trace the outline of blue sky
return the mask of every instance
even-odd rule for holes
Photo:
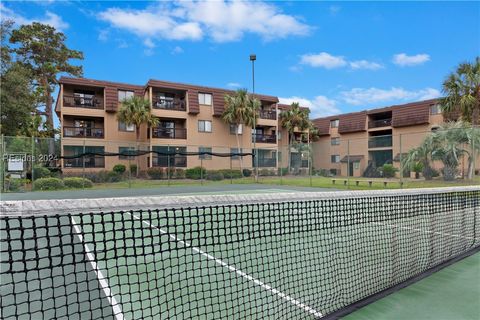
[[[251,88],[251,67],[248,54],[256,52],[256,91],[277,96],[284,102],[298,101],[311,108],[313,117],[360,110],[436,97],[441,94],[441,82],[458,63],[480,56],[480,2],[474,2],[181,2],[54,2],[3,2],[0,6],[2,18],[13,18],[18,24],[39,21],[53,25],[66,34],[70,47],[84,52],[84,76],[88,78],[143,84],[150,78],[229,88]]]

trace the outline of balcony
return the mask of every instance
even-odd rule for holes
[[[152,138],[171,139],[186,139],[187,137],[187,129],[183,128],[153,128],[152,131]]]
[[[386,136],[383,136],[371,137],[368,142],[368,147],[371,148],[381,148],[392,147],[392,136],[390,135]]]
[[[259,116],[261,119],[276,120],[277,118],[277,114],[275,110],[260,110],[259,112]]]
[[[176,99],[155,99],[151,102],[153,103],[153,108],[156,109],[172,110],[179,111],[186,111],[186,104],[184,100]]]
[[[252,142],[261,143],[276,143],[276,135],[257,134],[252,134]]]
[[[258,161],[258,167],[276,167],[276,159],[274,158],[259,158]],[[253,164],[254,168],[256,166],[255,159]]]
[[[104,137],[104,129],[102,128],[96,128],[78,127],[64,126],[63,129],[63,137],[76,138],[94,138],[103,139]]]
[[[65,159],[63,160],[65,169],[66,168],[104,168],[105,166],[105,161],[104,156],[84,156],[84,157],[69,159]]]
[[[63,106],[66,107],[89,108],[87,109],[103,109],[103,97],[99,97],[95,96],[91,97],[80,97],[67,95],[63,95]]]
[[[371,128],[375,128],[386,127],[391,126],[392,122],[392,119],[390,118],[386,119],[374,120],[369,121],[368,125],[369,129]]]

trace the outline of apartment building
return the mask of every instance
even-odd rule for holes
[[[156,80],[149,80],[144,86],[79,78],[62,77],[59,81],[60,87],[55,109],[61,124],[61,145],[62,155],[71,156],[88,152],[93,153],[84,159],[63,159],[62,168],[67,171],[112,169],[116,163],[129,164],[137,162],[127,156],[103,156],[94,154],[126,152],[137,149],[135,127],[117,121],[117,113],[123,100],[132,96],[139,96],[149,100],[153,113],[160,121],[158,127],[149,128],[145,125],[140,128],[140,139],[138,149],[146,151],[150,150],[167,153],[173,150],[180,152],[208,152],[221,153],[252,152],[254,145],[258,153],[258,166],[264,168],[277,168],[281,159],[287,156],[278,151],[288,143],[288,134],[280,127],[278,113],[289,106],[278,105],[278,97],[258,94],[255,96],[262,102],[255,130],[228,125],[221,118],[224,108],[224,95],[234,93],[230,90]],[[158,156],[154,154],[148,154],[139,158],[141,168],[156,167],[177,167],[182,168],[202,166],[208,169],[240,168],[240,159],[236,157],[218,157],[206,155],[186,156]],[[243,157],[243,167],[250,168],[256,166],[251,157]],[[235,130],[239,133],[239,144],[236,138]]]
[[[386,163],[392,164],[399,170],[401,158],[407,154],[409,150],[420,145],[426,135],[436,129],[444,120],[441,110],[436,99],[422,101],[368,110],[314,119],[313,123],[319,129],[320,139],[313,144],[314,156],[313,164],[316,169],[324,169],[329,170],[331,174],[344,176],[348,175],[356,177],[365,176],[372,176],[376,169]],[[463,161],[460,170],[465,173],[467,163]],[[404,170],[404,176],[409,176],[411,172]],[[480,158],[476,163],[480,169]],[[437,168],[441,164],[436,162]]]

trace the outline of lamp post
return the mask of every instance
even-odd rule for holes
[[[256,149],[257,132],[256,129],[256,109],[253,116],[254,131],[253,138],[254,162],[255,160],[255,182],[258,182],[258,152]],[[256,55],[251,53],[250,58],[251,63],[252,61],[252,87],[253,99],[255,99],[254,94],[255,96],[255,79],[254,64],[256,60]]]

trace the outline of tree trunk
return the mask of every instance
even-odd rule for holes
[[[40,81],[44,89],[45,106],[46,128],[51,132],[48,132],[50,137],[48,145],[48,152],[50,156],[49,159],[54,158],[55,152],[55,140],[54,142],[55,137],[53,121],[52,103],[52,99],[49,85],[47,80],[48,79],[44,78]],[[48,160],[48,166],[52,166],[51,160]],[[34,129],[38,131],[38,127]]]
[[[472,156],[468,158],[468,164],[467,175],[467,179],[471,180],[472,178],[473,180],[474,170],[473,161],[474,156]]]

